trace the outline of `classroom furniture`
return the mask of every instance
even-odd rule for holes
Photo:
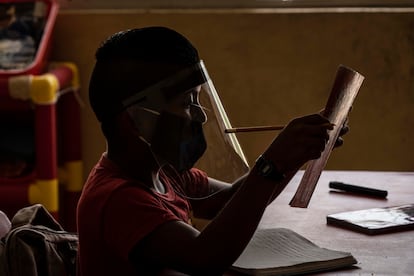
[[[20,176],[9,177],[5,176],[0,176],[0,209],[10,217],[19,209],[35,203],[41,203],[61,222],[65,229],[75,231],[76,227],[75,213],[77,201],[80,195],[83,183],[82,174],[81,137],[80,120],[79,73],[76,65],[71,62],[49,62],[49,56],[51,45],[51,38],[58,9],[57,0],[36,1],[35,11],[40,10],[44,12],[45,24],[36,54],[32,63],[23,69],[0,70],[0,125],[16,126],[17,134],[21,132],[23,137],[16,137],[11,142],[11,147],[19,148],[26,147],[30,148],[30,139],[34,139],[34,162],[33,169]],[[14,0],[6,2],[18,4],[31,1]],[[27,129],[33,129],[33,138]]]
[[[10,217],[19,209],[35,203],[41,203],[58,219],[69,229],[75,229],[75,212],[77,201],[83,186],[80,123],[80,105],[78,101],[78,75],[76,67],[71,63],[51,63],[47,73],[35,76],[29,75],[11,77],[7,83],[15,81],[29,82],[24,93],[20,94],[21,99],[11,98],[10,93],[14,89],[8,90],[4,82],[0,82],[0,98],[2,103],[9,101],[17,101],[16,110],[21,113],[24,103],[29,109],[33,109],[34,120],[35,164],[32,172],[21,177],[14,178],[0,177],[0,208]],[[0,108],[3,115],[5,110]]]

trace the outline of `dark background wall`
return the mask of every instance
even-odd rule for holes
[[[98,11],[94,10],[62,10],[57,19],[53,44],[52,60],[74,62],[78,65],[81,77],[81,96],[87,105],[83,110],[83,149],[86,175],[105,149],[105,143],[97,123],[89,107],[87,95],[88,80],[94,61],[94,52],[99,43],[109,35],[120,30],[151,25],[163,25],[173,28],[187,36],[198,48],[219,93],[233,126],[243,126],[287,123],[291,118],[320,110],[325,104],[338,64],[344,64],[362,73],[366,78],[354,105],[350,118],[351,131],[346,137],[346,144],[339,150],[335,150],[328,163],[327,169],[346,170],[375,170],[414,171],[414,15],[409,12],[338,12],[289,13],[272,10],[258,12],[251,10],[141,10]],[[250,164],[267,147],[277,132],[245,133],[237,135]]]

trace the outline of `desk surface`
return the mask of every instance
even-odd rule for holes
[[[313,275],[414,275],[414,231],[410,231],[372,236],[367,235],[331,226],[326,224],[326,216],[333,213],[385,206],[394,206],[403,204],[414,203],[414,173],[385,172],[347,171],[324,171],[321,176],[308,208],[298,208],[290,207],[289,203],[295,192],[303,172],[299,172],[278,198],[268,207],[258,228],[268,228],[283,227],[291,229],[306,237],[321,247],[342,251],[351,252],[358,262],[355,268],[344,270],[315,274]],[[389,195],[386,200],[340,193],[330,191],[328,185],[330,181],[339,181],[352,184],[387,190]]]

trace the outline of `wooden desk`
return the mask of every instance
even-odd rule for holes
[[[409,231],[371,236],[332,226],[326,225],[326,215],[335,213],[370,208],[392,206],[414,203],[414,173],[354,171],[324,171],[321,176],[308,208],[293,208],[288,205],[295,192],[303,174],[303,170],[294,177],[286,188],[272,204],[268,206],[258,228],[273,228],[282,227],[291,229],[307,238],[319,246],[342,251],[351,252],[358,262],[355,267],[328,272],[313,274],[322,276],[333,275],[392,276],[409,276],[414,275],[414,231]],[[335,181],[387,190],[388,194],[387,199],[379,199],[334,192],[329,190],[329,181]],[[224,276],[240,276],[241,274],[229,270]],[[164,275],[185,276],[184,274],[168,272]]]
[[[308,208],[290,208],[289,203],[295,192],[303,172],[299,172],[278,198],[268,207],[261,221],[260,228],[268,228],[283,227],[291,229],[306,237],[321,247],[337,250],[351,252],[358,262],[356,268],[331,272],[321,273],[313,275],[414,275],[414,231],[409,231],[375,236],[371,236],[327,225],[326,220],[326,215],[339,212],[378,207],[414,203],[414,173],[382,172],[350,171],[325,171],[321,176]],[[339,181],[352,184],[388,190],[388,199],[381,199],[331,192],[328,186],[329,181]]]

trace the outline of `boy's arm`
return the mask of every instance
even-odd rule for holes
[[[208,219],[212,219],[224,206],[238,189],[243,182],[247,176],[247,174],[240,178],[232,184],[225,182],[212,178],[208,178],[210,188],[209,193],[206,197],[199,199],[194,199],[190,200],[193,209],[193,213],[196,218]]]
[[[287,181],[276,181],[263,175],[262,171],[255,165],[245,179],[230,192],[230,198],[224,206],[204,229],[201,233],[183,221],[175,221],[164,223],[142,241],[136,245],[131,253],[130,257],[133,262],[151,264],[157,267],[168,267],[192,275],[219,275],[234,263],[252,237],[268,204],[275,193],[281,193]],[[264,153],[267,159],[272,161],[281,173],[295,170],[303,165],[308,160],[318,158],[323,150],[328,136],[327,132],[331,127],[328,120],[318,115],[310,115],[292,121],[279,135]]]

